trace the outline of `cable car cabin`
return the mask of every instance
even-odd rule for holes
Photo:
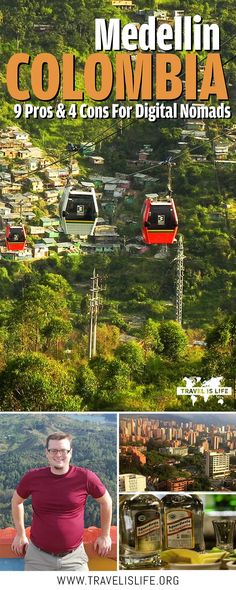
[[[23,225],[15,226],[14,226],[7,224],[6,229],[6,242],[7,250],[10,251],[23,251],[26,245],[26,234],[25,229]]]
[[[81,183],[81,185],[77,187],[67,186],[63,192],[60,203],[60,209],[61,225],[65,234],[69,234],[83,236],[92,235],[96,226],[98,214],[98,209],[95,190],[91,183]]]
[[[178,229],[178,219],[173,199],[170,196],[166,197],[162,200],[160,200],[157,194],[146,195],[146,197],[142,212],[142,234],[145,244],[172,244],[176,236]]]

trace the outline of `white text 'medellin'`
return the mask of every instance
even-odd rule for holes
[[[199,51],[203,49],[207,51],[219,51],[220,47],[220,32],[218,24],[203,24],[200,14],[193,17],[189,16],[178,16],[174,18],[174,26],[167,23],[163,23],[159,25],[157,20],[154,16],[148,17],[148,23],[143,23],[138,30],[136,23],[128,23],[122,28],[120,19],[114,17],[108,21],[105,19],[95,19],[95,47],[96,51],[119,51],[122,49],[129,51],[134,51],[138,50],[147,51],[155,51],[159,49],[163,51],[181,51],[184,49],[188,51],[192,50]]]

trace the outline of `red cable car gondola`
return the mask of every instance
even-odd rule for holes
[[[23,225],[15,226],[8,224],[6,226],[6,242],[7,250],[16,252],[19,251],[23,251],[26,245],[26,234],[25,229]]]
[[[142,212],[142,233],[143,239],[146,244],[172,244],[176,236],[178,229],[178,219],[174,201],[170,196],[168,196],[161,200],[157,194],[150,194],[146,196]]]

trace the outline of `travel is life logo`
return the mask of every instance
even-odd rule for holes
[[[202,381],[201,377],[194,376],[192,377],[186,377],[183,379],[185,382],[185,387],[177,387],[177,395],[182,396],[191,396],[193,406],[199,397],[203,398],[206,403],[211,395],[212,396],[217,397],[217,400],[220,405],[223,405],[224,401],[224,397],[232,395],[232,387],[222,387],[223,378],[222,376],[216,377],[212,377],[208,380],[204,380]]]

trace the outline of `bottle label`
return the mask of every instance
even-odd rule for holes
[[[159,516],[155,510],[142,510],[141,512],[137,512],[135,516],[135,524],[136,550],[144,552],[150,552],[155,551],[160,549],[160,520]]]
[[[192,549],[195,545],[193,527],[193,516],[191,511],[179,509],[171,509],[166,511],[165,519],[165,523],[167,543],[167,548],[185,548]]]

